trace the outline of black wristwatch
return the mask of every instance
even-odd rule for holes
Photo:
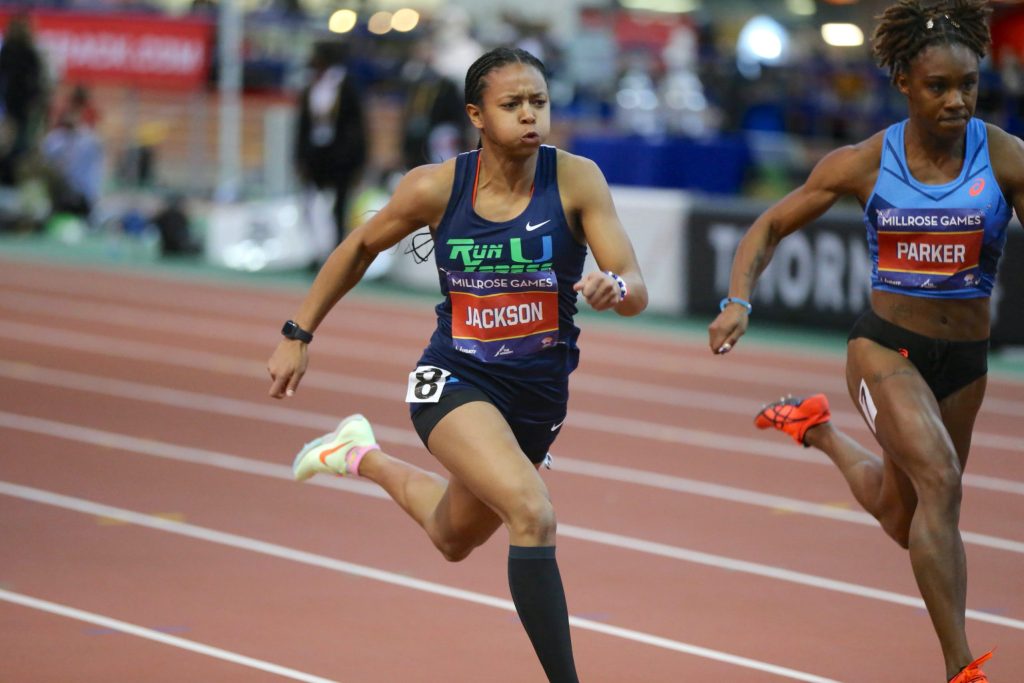
[[[313,334],[303,329],[296,323],[292,320],[288,320],[284,324],[281,330],[281,334],[288,339],[301,341],[308,344],[313,340]]]

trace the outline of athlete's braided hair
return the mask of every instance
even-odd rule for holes
[[[467,72],[465,82],[464,102],[480,106],[486,85],[484,78],[490,72],[511,63],[522,63],[536,68],[547,82],[547,74],[543,63],[536,57],[524,50],[517,48],[500,47],[491,50],[480,57],[471,65]]]
[[[926,47],[937,44],[962,44],[976,54],[980,59],[984,57],[992,40],[986,20],[991,11],[986,0],[943,0],[927,5],[921,0],[900,0],[877,17],[879,21],[872,39],[874,55],[879,66],[889,69],[894,84],[899,75],[906,72],[911,61]]]

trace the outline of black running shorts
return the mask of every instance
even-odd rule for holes
[[[989,340],[969,341],[953,341],[930,338],[905,329],[881,318],[870,309],[860,317],[850,332],[848,339],[867,338],[908,358],[922,375],[938,402],[986,374]]]
[[[482,401],[494,405],[504,416],[517,440],[520,447],[530,461],[535,464],[543,463],[550,447],[559,433],[566,414],[564,403],[547,417],[536,415],[527,417],[504,411],[496,401],[481,389],[463,382],[458,385],[446,388],[437,403],[411,403],[410,408],[413,425],[425,446],[431,433],[442,418],[459,406],[475,401]]]

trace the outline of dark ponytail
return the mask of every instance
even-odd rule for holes
[[[991,12],[986,0],[945,0],[925,6],[922,0],[901,0],[881,13],[872,39],[874,55],[879,66],[888,69],[894,83],[900,74],[906,72],[911,61],[925,48],[937,44],[962,44],[982,59],[986,55],[991,39],[986,19]]]

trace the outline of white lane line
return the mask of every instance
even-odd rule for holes
[[[195,448],[50,420],[0,411],[0,428],[24,431],[46,436],[89,444],[103,448],[116,449],[170,460],[290,481],[294,481],[290,465],[273,463],[200,448]],[[371,497],[390,500],[386,492],[377,485],[357,479],[334,477],[315,477],[304,484],[321,486],[350,492]]]
[[[560,535],[635,551],[778,580],[869,599],[925,610],[925,604],[920,598],[795,571],[742,560],[738,560],[621,535],[573,527],[566,529],[567,525],[560,524],[557,529]],[[973,609],[966,609],[966,617],[971,620],[1002,626],[1024,632],[1024,620],[1005,617]]]
[[[93,624],[109,629],[211,657],[305,683],[337,683],[336,681],[309,674],[293,669],[182,638],[174,636],[109,617],[7,590],[0,589],[0,600],[60,616]]]
[[[0,375],[20,380],[187,408],[198,402],[207,410],[245,418],[273,421],[319,429],[332,427],[336,417],[265,404],[247,402],[62,370],[57,370],[24,363],[0,360]],[[583,426],[614,433],[642,434],[647,438],[671,443],[832,466],[823,455],[786,444],[779,446],[760,440],[655,424],[632,419],[572,411],[570,421],[574,427]],[[304,379],[304,385],[332,391],[341,391],[383,398],[394,398],[397,385],[321,371]],[[244,376],[265,379],[265,370],[245,361],[203,352],[190,351],[176,364],[213,369],[222,372],[232,368]],[[1024,482],[966,473],[963,479],[964,486],[1024,496]],[[410,430],[396,430],[387,438],[404,445],[420,446],[420,441]],[[172,362],[169,356],[182,351],[167,348],[165,355],[155,355],[164,363]],[[119,347],[120,355],[132,354],[132,343],[126,342]]]
[[[586,347],[604,357],[616,357],[615,364],[626,367],[656,370],[665,375],[701,376],[719,380],[728,379],[790,389],[795,393],[823,390],[834,386],[839,392],[845,389],[841,373],[816,373],[805,370],[797,373],[772,366],[770,362],[750,363],[737,358],[725,363],[710,357],[702,343],[680,344],[683,334],[659,333],[656,338],[658,347],[679,345],[682,351],[697,351],[697,356],[690,355],[684,363],[680,363],[680,351],[645,348],[642,353],[619,354],[614,341],[605,341],[608,335],[623,337],[637,335],[616,325],[609,325],[600,320],[588,321],[595,332],[587,335]],[[368,326],[386,329],[409,338],[419,352],[425,338],[433,329],[433,319],[425,315],[422,304],[409,304],[372,294],[354,296],[348,309]],[[202,299],[203,310],[198,312],[217,316],[217,325],[226,324],[225,316],[237,315],[240,309],[252,313],[254,304],[271,313],[260,290],[255,295],[227,296],[207,292]],[[93,280],[86,280],[76,293],[117,298],[122,307],[137,305],[152,313],[152,292],[116,287],[106,283],[97,287]],[[65,283],[42,280],[27,284],[22,277],[10,285],[18,288],[16,296],[42,296],[39,291],[49,291],[63,297],[68,296]],[[991,377],[990,383],[1020,387],[1022,380],[1010,377]],[[832,359],[841,364],[842,354],[816,353],[806,351],[820,361]],[[776,355],[792,357],[797,354],[762,345],[762,349]],[[986,410],[1004,411],[997,401],[986,400]],[[73,305],[115,306],[76,300]],[[163,309],[158,314],[187,315]],[[205,284],[224,289],[223,283],[213,282]],[[23,290],[29,286],[37,292],[29,295]],[[178,305],[175,311],[196,311]],[[336,325],[328,318],[325,329]],[[1006,414],[1020,415],[1020,409]],[[261,328],[256,339],[267,329]],[[192,325],[178,329],[193,329]],[[385,306],[387,311],[375,310]]]
[[[337,416],[265,404],[261,404],[132,382],[0,360],[0,376],[56,386],[65,389],[74,389],[172,406],[178,408],[210,412],[295,426],[307,426],[318,431],[329,431],[337,425]],[[629,468],[605,465],[559,456],[559,468],[567,472],[620,482],[626,482],[734,502],[835,520],[874,526],[878,523],[868,514],[781,496]],[[962,539],[968,543],[1024,554],[1024,542],[962,530]],[[389,427],[375,423],[375,432],[388,442],[410,446],[420,446],[421,442],[412,430]],[[1015,482],[1003,482],[1008,487]],[[1024,485],[1018,485],[1024,494]]]
[[[877,526],[877,521],[866,513],[765,493],[617,466],[557,457],[556,462],[557,469],[582,475],[618,481],[763,507],[778,511],[790,512],[869,526]],[[997,549],[1024,555],[1024,542],[973,532],[960,530],[965,543]]]
[[[43,311],[50,315],[64,319],[91,321],[99,320],[125,329],[170,332],[178,335],[184,330],[205,338],[232,341],[259,339],[267,335],[267,328],[260,325],[219,320],[214,325],[210,316],[190,315],[155,311],[151,308],[90,302],[70,302],[66,298],[0,291],[0,306],[6,309],[32,313]],[[610,393],[624,397],[676,406],[687,406],[750,416],[761,404],[755,400],[618,379],[581,369],[573,375],[573,390],[606,396]],[[318,341],[316,352],[330,357],[378,361],[382,358],[414,358],[422,348],[422,338],[404,344],[375,341],[365,342],[350,338],[326,337]],[[837,375],[825,386],[844,389]],[[845,416],[836,413],[833,419],[840,420]],[[853,426],[862,427],[858,418]],[[1023,401],[1017,414],[1024,410]]]
[[[266,381],[267,375],[263,363],[231,356],[170,346],[67,331],[56,328],[0,321],[0,336],[33,343],[174,366],[180,366]],[[570,422],[573,426],[618,435],[623,429],[636,436],[669,443],[717,449],[732,453],[831,465],[823,455],[807,452],[779,439],[774,442],[761,438],[738,437],[719,432],[688,429],[641,420],[635,420],[572,409]],[[401,384],[319,370],[304,377],[302,386],[312,386],[329,391],[393,400],[404,395]],[[974,434],[972,443],[977,446],[1024,453],[1024,439],[980,432]],[[851,421],[861,422],[855,415],[846,420],[834,415],[836,423],[847,427]]]
[[[512,612],[516,609],[511,601],[480,593],[336,559],[238,535],[157,517],[43,490],[0,481],[0,494],[96,516],[101,516],[148,528],[180,535],[278,558],[444,597]],[[601,633],[618,638],[772,674],[785,678],[813,683],[839,683],[834,680],[752,659],[671,639],[578,617],[570,617],[570,624],[577,628]]]
[[[191,315],[155,311],[150,307],[119,305],[84,301],[72,302],[62,297],[0,291],[0,307],[31,313],[42,311],[59,318],[92,321],[98,320],[128,329],[162,331],[180,334],[182,330],[207,338],[236,342],[241,339],[262,339],[268,330],[260,325],[219,320],[213,325],[211,316]],[[615,396],[679,407],[683,406],[751,417],[764,400],[666,386],[606,376],[582,368],[573,375],[572,391]],[[422,349],[422,339],[404,344],[365,342],[349,338],[325,337],[317,341],[316,353],[335,357],[375,361],[384,358],[411,358]],[[793,386],[790,381],[776,379],[766,383],[776,386],[786,386],[799,393],[800,388],[838,392],[845,396],[846,388],[841,375],[811,375],[800,373],[800,381],[804,386]],[[987,413],[1015,416],[1024,414],[1024,402],[988,396],[984,408]],[[833,421],[842,427],[868,431],[857,412],[833,411]],[[741,369],[746,382],[753,377],[763,380],[762,373],[773,368],[748,366]],[[717,362],[712,369],[716,380],[721,380],[722,363]],[[686,371],[692,370],[693,363],[686,362]],[[761,399],[775,398],[767,395]]]
[[[920,609],[926,607],[920,598],[772,566],[586,528],[560,522],[558,532],[561,536],[609,546],[782,581]],[[273,464],[203,449],[192,448],[35,418],[16,416],[0,411],[0,426],[151,456],[284,480],[293,481],[290,466]],[[318,476],[307,483],[381,499],[389,499],[386,493],[375,485],[356,480]],[[1024,621],[975,610],[967,610],[967,618],[1024,631]]]

